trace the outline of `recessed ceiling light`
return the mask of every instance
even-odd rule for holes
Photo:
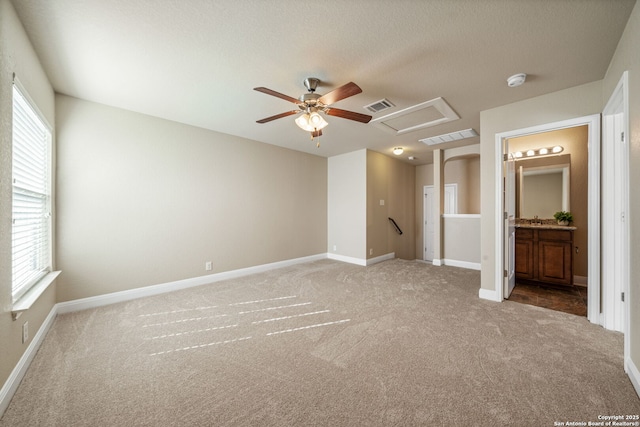
[[[520,73],[512,76],[507,79],[508,86],[511,87],[516,87],[521,85],[525,82],[527,75],[524,73]]]
[[[434,145],[443,143],[450,142],[473,137],[478,136],[478,134],[473,128],[469,129],[458,131],[447,134],[440,135],[428,138],[418,140],[428,145]]]

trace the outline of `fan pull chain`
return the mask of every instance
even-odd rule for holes
[[[319,131],[316,129],[315,128],[313,132],[310,132],[310,138],[313,142],[314,139],[314,134],[315,134]],[[316,145],[318,149],[320,147],[320,143],[318,140]]]

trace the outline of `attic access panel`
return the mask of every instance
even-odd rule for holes
[[[411,132],[452,121],[460,118],[441,96],[432,100],[424,102],[384,116],[374,119],[370,122],[379,127],[399,135]]]

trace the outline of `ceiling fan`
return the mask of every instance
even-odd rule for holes
[[[280,93],[264,87],[256,87],[254,90],[286,100],[297,105],[299,109],[289,111],[256,121],[261,124],[292,115],[304,113],[294,121],[303,130],[310,132],[312,138],[322,136],[322,129],[328,125],[326,121],[320,113],[328,115],[356,121],[363,123],[367,123],[371,120],[371,116],[341,109],[330,106],[341,100],[362,92],[361,88],[353,82],[348,83],[324,95],[320,95],[315,93],[317,87],[320,82],[318,78],[306,78],[303,83],[309,92],[302,95],[297,99]]]

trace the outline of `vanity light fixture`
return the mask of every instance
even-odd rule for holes
[[[561,146],[558,145],[553,147],[546,147],[534,149],[529,149],[525,152],[519,151],[511,153],[512,157],[516,159],[522,159],[526,154],[526,157],[536,157],[549,155],[554,154],[559,154],[565,149]]]

